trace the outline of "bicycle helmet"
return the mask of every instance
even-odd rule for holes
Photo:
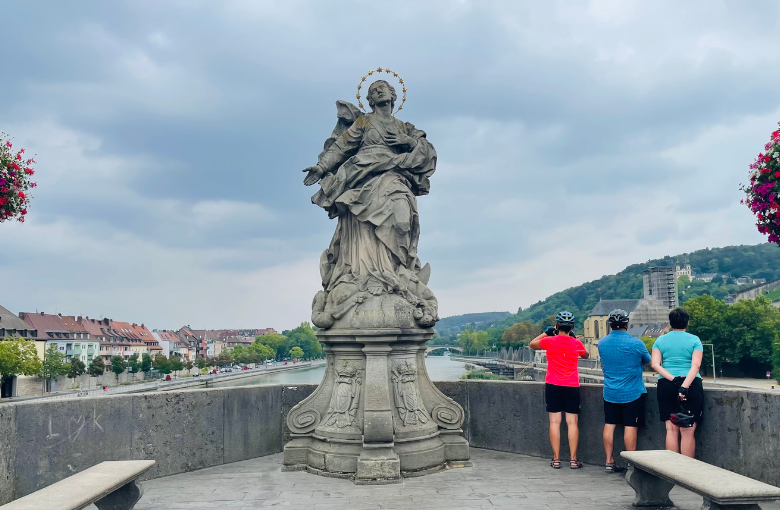
[[[575,324],[573,314],[567,311],[561,311],[556,316],[556,323],[561,326],[567,326],[574,327]]]
[[[690,412],[683,407],[682,402],[678,402],[678,412],[670,415],[670,420],[675,426],[683,428],[689,428],[693,426],[695,422],[695,418],[693,414],[689,414]]]
[[[610,326],[619,326],[624,327],[629,324],[629,316],[628,312],[622,309],[616,309],[611,311],[608,318],[608,322]]]

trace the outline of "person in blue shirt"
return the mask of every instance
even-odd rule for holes
[[[651,361],[650,353],[642,341],[628,334],[629,314],[625,310],[617,309],[611,312],[608,319],[611,333],[599,341],[598,347],[604,378],[604,387],[603,391],[605,424],[603,432],[603,442],[606,455],[606,471],[612,473],[624,471],[615,461],[613,455],[614,433],[616,426],[620,424],[624,425],[624,443],[627,451],[636,451],[638,429],[644,422],[646,389],[643,378],[643,365]]]
[[[666,449],[691,457],[695,455],[695,430],[703,421],[704,396],[701,377],[698,373],[702,362],[703,354],[703,346],[699,337],[686,332],[689,320],[689,313],[683,308],[676,308],[669,313],[671,331],[660,337],[654,342],[652,350],[652,367],[659,375],[657,390],[660,420],[665,423],[667,433],[666,438]],[[675,418],[681,414],[689,418],[675,423]]]

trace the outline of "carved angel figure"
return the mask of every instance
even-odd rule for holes
[[[341,361],[336,368],[336,387],[332,397],[331,403],[324,421],[326,425],[335,425],[339,428],[344,428],[352,424],[358,411],[360,396],[360,388],[362,381],[360,370],[357,366],[347,361]]]
[[[428,419],[427,415],[422,406],[421,400],[418,393],[416,382],[416,367],[407,361],[402,361],[401,363],[394,365],[391,377],[394,387],[394,392],[395,406],[404,425],[415,425],[419,423],[427,423]]]
[[[420,229],[416,197],[429,193],[429,178],[435,171],[436,153],[423,131],[394,117],[392,113],[396,98],[395,89],[383,79],[371,84],[366,97],[373,112],[363,115],[353,104],[338,100],[338,123],[319,158],[317,165],[304,169],[307,174],[304,182],[307,186],[320,182],[321,189],[312,197],[312,202],[326,210],[331,218],[338,218],[337,227],[329,247],[321,256],[320,267],[324,290],[314,298],[312,322],[319,327],[328,328],[349,310],[376,297],[388,294],[399,294],[412,308],[412,313],[419,326],[430,327],[438,320],[438,302],[427,286],[431,266],[421,267],[417,252]]]

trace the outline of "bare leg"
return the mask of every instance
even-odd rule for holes
[[[693,458],[695,453],[695,436],[694,434],[697,424],[694,423],[693,427],[685,428],[680,428],[681,440],[681,449],[680,454]]]
[[[616,426],[615,424],[605,424],[603,432],[603,442],[606,455],[606,463],[610,464],[614,462],[613,451],[614,433]]]
[[[568,432],[568,438],[570,450],[570,460],[577,460],[577,453],[579,436],[578,423],[578,415],[566,413],[566,420]]]
[[[665,446],[667,450],[673,451],[679,453],[679,435],[680,431],[679,427],[675,426],[670,420],[665,421],[666,427],[666,441]]]
[[[548,413],[549,417],[549,437],[553,452],[553,459],[560,459],[560,435],[561,413]]]
[[[636,451],[637,445],[638,427],[630,427],[626,426],[624,429],[624,440],[626,451]]]

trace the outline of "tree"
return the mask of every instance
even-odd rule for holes
[[[42,375],[46,380],[48,392],[48,385],[50,380],[57,381],[60,376],[66,375],[71,367],[71,364],[67,361],[64,353],[60,352],[55,344],[50,344],[45,352],[45,358],[42,364]]]
[[[105,370],[105,363],[102,356],[95,356],[89,365],[88,369],[88,373],[90,377],[99,377],[103,375]]]
[[[172,370],[168,359],[165,355],[161,353],[157,353],[154,357],[152,363],[152,367],[160,373],[163,374],[170,374]]]
[[[175,372],[177,376],[179,371],[184,369],[184,364],[180,356],[171,356],[169,363],[170,371]]]
[[[514,347],[521,345],[527,345],[530,341],[541,333],[541,327],[528,321],[522,321],[504,330],[503,334],[501,336],[501,344],[510,344]]]
[[[127,367],[127,363],[122,356],[116,356],[112,357],[110,361],[111,363],[111,369],[115,376],[117,383],[119,382],[119,376],[125,371]]]
[[[266,345],[261,343],[255,342],[249,348],[258,355],[258,362],[262,362],[266,360],[273,359],[275,358],[275,351],[270,347]]]
[[[193,362],[188,360],[184,363],[184,367],[188,372],[189,373],[192,369],[194,367],[194,363]]]
[[[147,352],[142,355],[141,370],[144,374],[148,374],[152,369],[153,361],[151,357]]]
[[[37,350],[34,341],[27,341],[23,339],[7,339],[0,342],[0,382],[6,378],[18,375],[24,375],[29,376],[42,374],[43,369],[43,365],[37,354]]]
[[[292,348],[296,346],[300,347],[304,353],[304,357],[311,359],[321,357],[322,353],[322,347],[315,334],[309,322],[302,322],[300,326],[288,332],[286,336],[288,340],[288,346]]]
[[[207,362],[205,358],[201,357],[198,357],[195,361],[195,365],[202,371],[207,366]]]
[[[719,264],[718,260],[713,258],[707,264],[710,273],[718,273],[719,271]]]
[[[288,351],[287,342],[287,337],[274,332],[272,332],[255,338],[255,342],[259,342],[269,347],[274,350],[276,359],[280,359],[287,355]]]
[[[467,354],[477,353],[480,351],[485,351],[488,346],[489,334],[485,331],[479,332],[475,331],[469,327],[458,336],[456,343],[462,347]]]
[[[774,369],[772,374],[779,384],[780,382],[780,341],[774,344],[773,363]]]
[[[129,357],[127,364],[127,369],[128,373],[132,374],[134,379],[136,374],[141,370],[142,364],[139,358],[138,353],[135,353]]]
[[[70,362],[67,377],[74,380],[78,377],[86,373],[87,368],[84,362],[82,362],[78,357],[73,357]]]
[[[296,346],[291,348],[289,353],[292,358],[297,360],[298,359],[302,358],[304,356],[304,352],[300,347]]]

